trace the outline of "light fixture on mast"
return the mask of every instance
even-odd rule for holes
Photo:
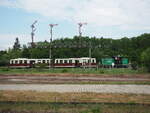
[[[87,25],[87,23],[80,23],[82,22],[78,23],[79,27],[79,35],[81,38],[82,34],[81,28],[83,25]]]
[[[50,39],[50,43],[49,56],[50,60],[49,64],[49,68],[53,66],[51,65],[52,63],[52,46],[51,42],[52,44],[53,32],[53,27],[59,25],[57,24],[49,24],[50,28],[50,35],[51,35]]]
[[[37,22],[37,20],[35,21],[34,22],[31,26],[32,31],[31,32],[31,38],[32,40],[31,45],[33,49],[34,46],[34,38],[35,32],[36,30],[35,25]]]

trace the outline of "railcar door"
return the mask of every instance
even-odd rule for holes
[[[75,60],[75,67],[80,67],[79,62],[79,60]]]
[[[35,67],[35,62],[36,61],[32,60],[30,62],[30,67],[33,68]]]

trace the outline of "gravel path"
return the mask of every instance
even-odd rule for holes
[[[68,92],[87,92],[104,93],[124,93],[141,94],[150,94],[150,85],[66,85],[68,84],[64,85],[55,85],[41,84],[43,85],[39,84],[10,84],[12,85],[8,84],[4,84],[6,85],[0,85],[0,90],[28,90],[44,92],[57,92],[61,93]]]

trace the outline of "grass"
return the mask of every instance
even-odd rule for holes
[[[149,105],[129,104],[117,104],[95,103],[94,104],[82,103],[75,104],[67,103],[60,104],[56,103],[36,103],[38,102],[33,103],[21,102],[9,103],[5,102],[1,103],[0,101],[0,111],[4,113],[12,113],[9,111],[15,111],[15,113],[23,113],[24,110],[25,112],[26,113],[32,112],[37,113],[148,113],[150,112]]]
[[[31,112],[42,113],[48,113],[46,112],[53,113],[103,113],[149,113],[150,111],[150,95],[146,95],[126,94],[110,94],[90,93],[55,93],[27,91],[0,91],[0,112],[7,113],[15,112],[16,113],[23,113],[23,112],[27,113]]]
[[[0,112],[5,113],[31,113],[29,112],[36,113],[48,113],[46,112],[53,113],[149,113],[150,111],[149,106],[150,108],[150,95],[146,95],[128,94],[110,94],[90,93],[51,93],[45,92],[25,91],[0,91]]]
[[[51,102],[49,103],[58,102],[86,102],[90,103],[94,102],[103,103],[131,103],[146,104],[150,104],[150,95],[138,94],[112,94],[94,93],[54,93],[44,92],[26,91],[0,91],[0,102],[5,101],[24,102]]]
[[[32,69],[31,68],[29,69],[11,69],[4,67],[2,68],[0,68],[0,74],[43,74],[58,73],[64,73],[79,74],[101,74],[116,75],[131,74],[141,74],[141,73],[143,74],[144,72],[141,72],[137,70],[132,70],[127,68],[111,69],[105,69],[101,68],[97,69],[96,68],[94,69],[90,69],[86,68],[88,69],[78,68],[61,68],[45,69],[34,69],[36,68]]]

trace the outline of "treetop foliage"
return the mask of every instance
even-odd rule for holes
[[[52,46],[52,58],[62,58],[81,57],[88,57],[89,55],[89,49],[91,46],[92,53],[92,57],[96,58],[98,62],[101,58],[108,57],[116,56],[118,55],[123,56],[129,58],[130,61],[137,62],[139,65],[141,62],[141,54],[148,48],[150,48],[150,34],[149,34],[146,33],[139,36],[131,38],[123,37],[125,38],[117,39],[106,38],[100,37],[102,38],[90,37],[81,37],[75,36],[72,38],[64,38],[53,40],[51,44]],[[14,45],[13,48],[12,48],[7,51],[0,51],[0,64],[3,60],[3,62],[8,62],[9,59],[16,58],[49,58],[49,53],[50,45],[49,41],[38,42],[34,45],[37,45],[33,48],[29,45],[28,44],[20,46],[18,37],[17,37]]]

